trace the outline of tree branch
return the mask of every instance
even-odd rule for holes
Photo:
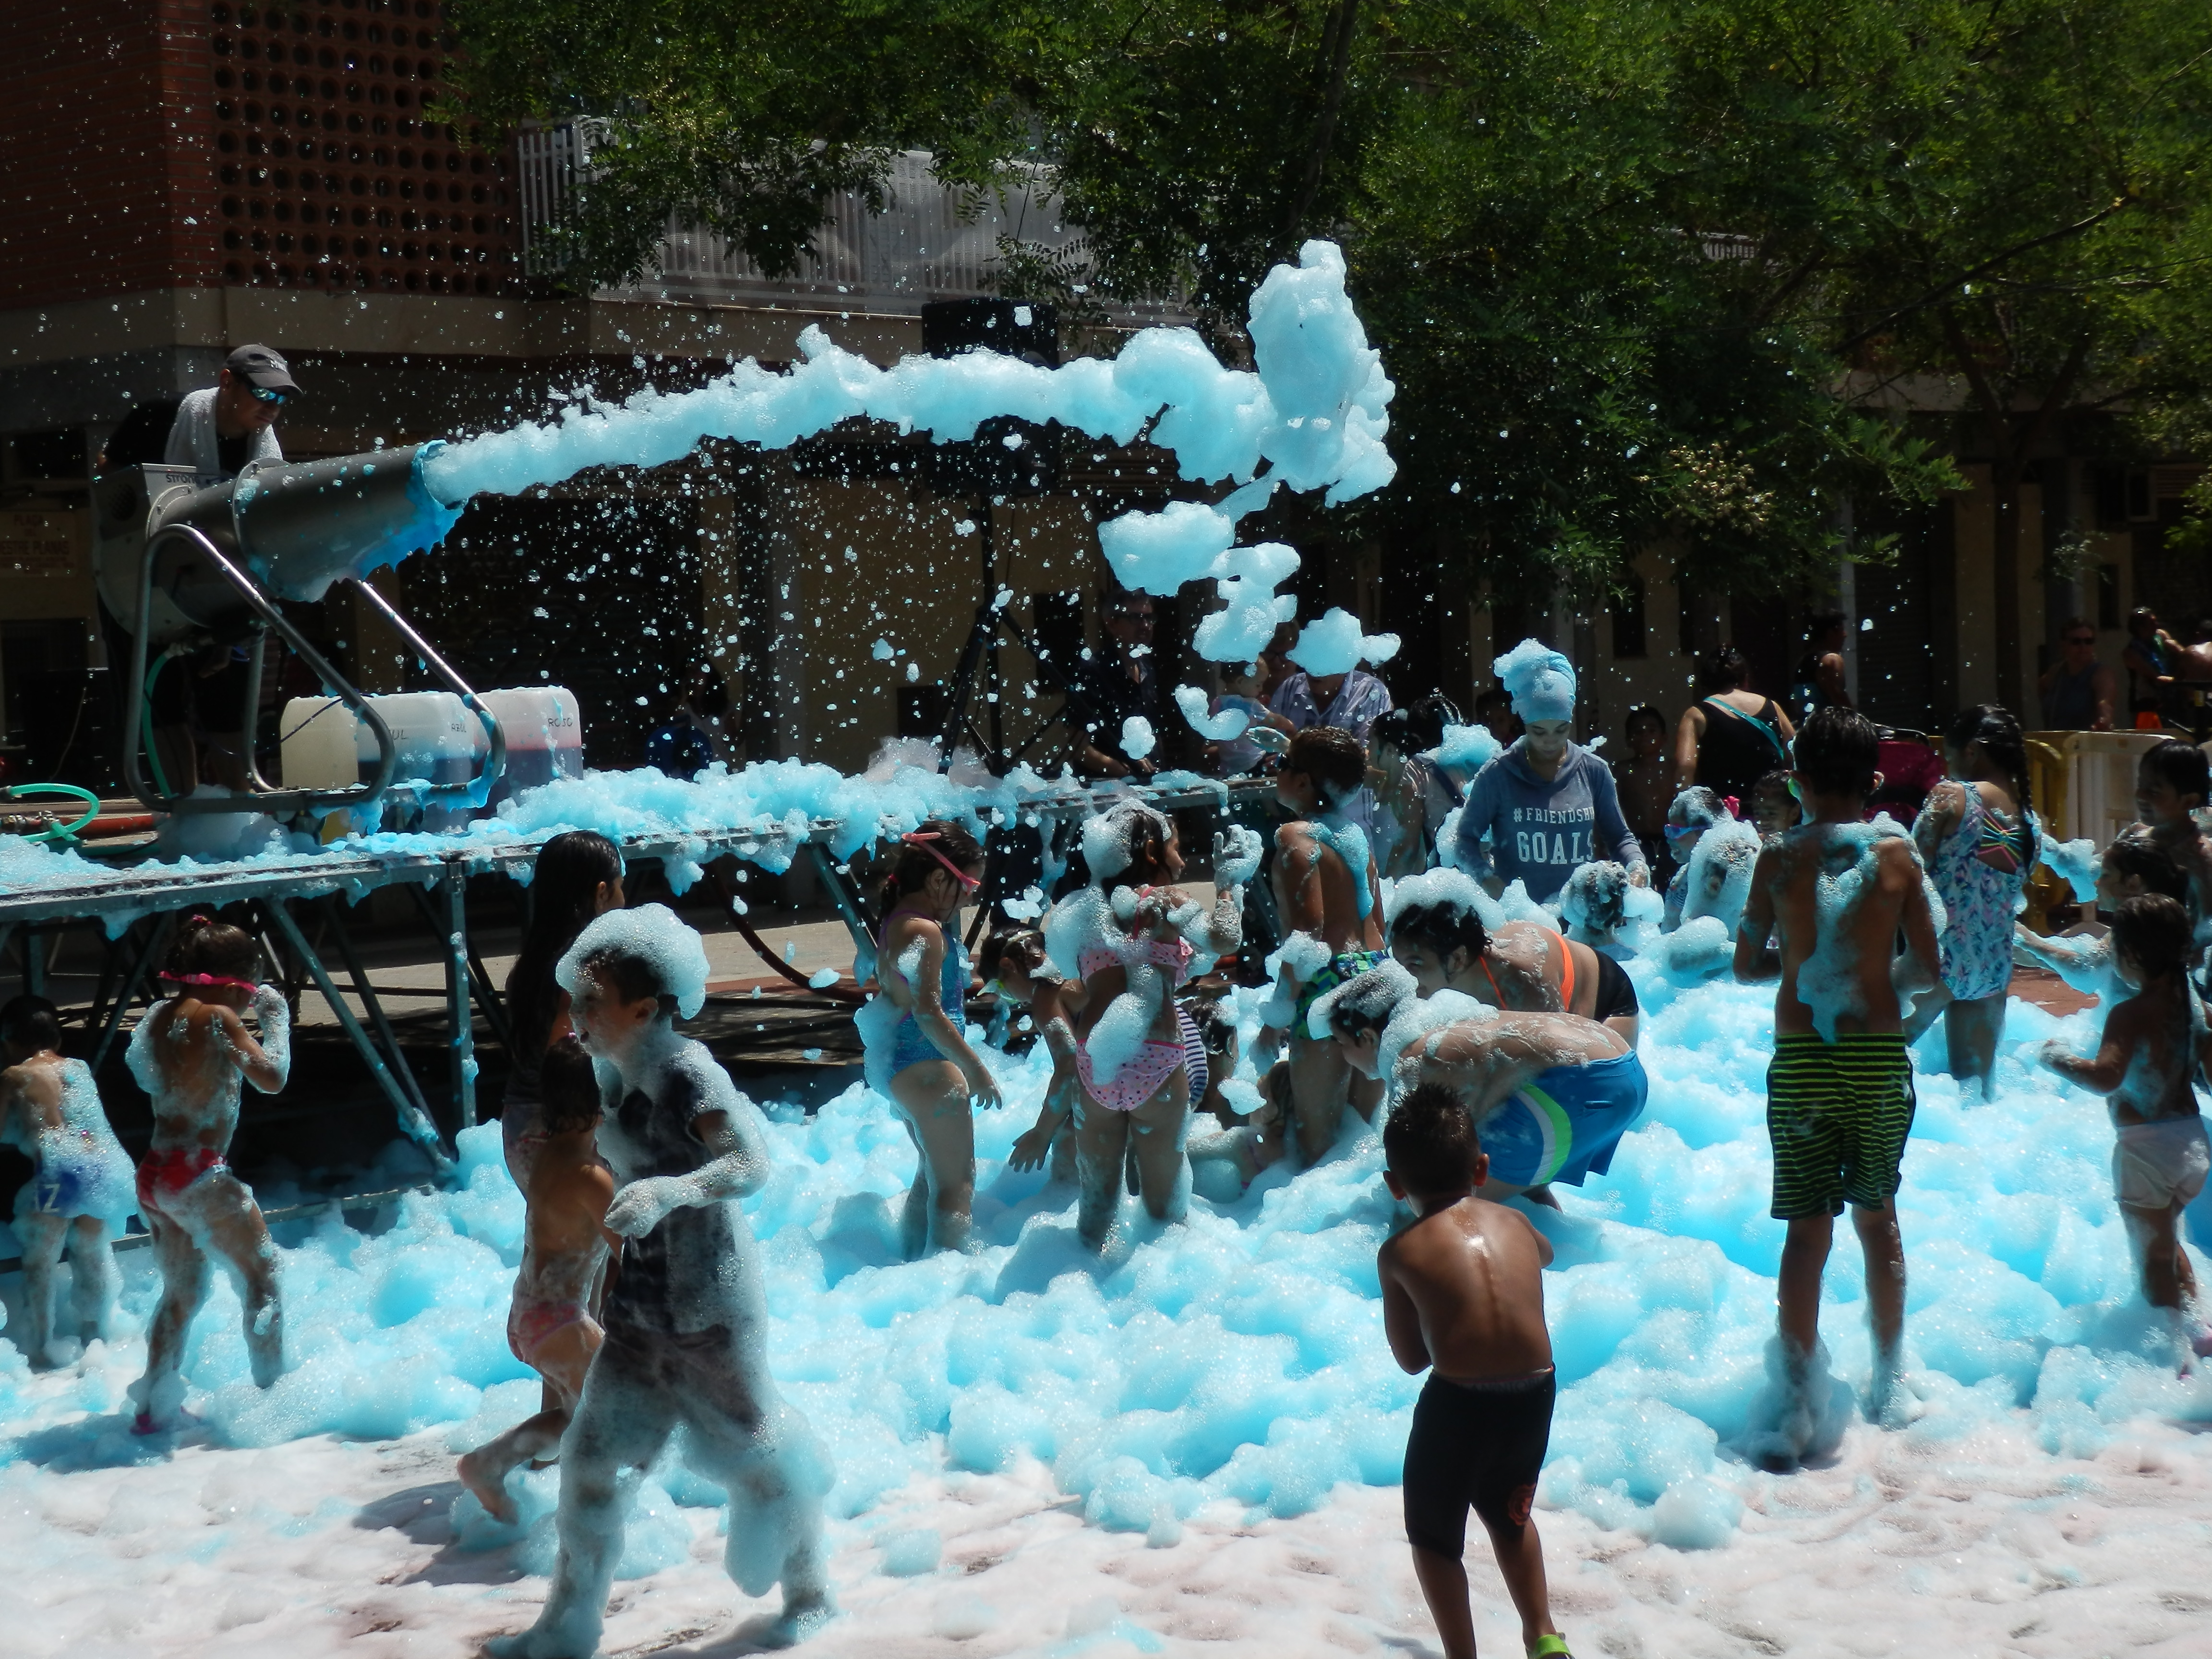
[[[1850,336],[1834,349],[1838,356],[1844,355],[1906,316],[1942,301],[1957,287],[2024,253],[2085,233],[2128,204],[2120,200],[2085,218],[2012,246],[1967,269],[1954,273],[1917,299],[1885,314],[1872,325]]]
[[[1291,239],[1297,239],[1318,190],[1341,108],[1347,79],[1352,42],[1357,22],[1358,0],[1340,0],[1325,46],[1330,48],[1333,59],[1328,91],[1310,149],[1302,184],[1287,218],[1285,234]]]

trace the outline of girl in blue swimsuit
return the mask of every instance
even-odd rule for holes
[[[970,833],[956,823],[933,819],[902,838],[883,891],[877,975],[881,994],[860,1017],[872,1084],[892,1101],[916,1145],[920,1164],[902,1217],[908,1257],[964,1245],[969,1236],[975,1175],[973,1101],[994,1109],[1002,1103],[996,1083],[963,1035],[966,963],[957,920],[962,904],[981,884],[984,853]]]

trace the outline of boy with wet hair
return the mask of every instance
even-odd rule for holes
[[[33,1161],[32,1178],[17,1192],[13,1224],[21,1249],[26,1328],[17,1340],[34,1370],[52,1363],[49,1347],[56,1335],[57,1272],[66,1244],[72,1267],[72,1312],[78,1337],[108,1334],[118,1282],[107,1226],[125,1218],[134,1207],[132,1167],[107,1121],[91,1071],[82,1061],[63,1057],[58,1010],[46,998],[26,994],[0,1008],[0,1144],[14,1146]]]
[[[1294,735],[1276,779],[1277,801],[1293,818],[1276,830],[1273,881],[1277,910],[1287,935],[1279,988],[1262,1016],[1271,1031],[1288,1030],[1288,1081],[1291,1124],[1302,1163],[1310,1166],[1334,1146],[1347,1103],[1370,1119],[1380,1091],[1351,1074],[1328,1040],[1309,1032],[1306,1017],[1319,997],[1384,959],[1379,879],[1365,836],[1340,812],[1364,783],[1366,755],[1358,739],[1336,728],[1314,726]],[[1264,1076],[1273,1056],[1263,1053],[1258,1068]]]
[[[177,1426],[183,1417],[181,1367],[186,1331],[207,1295],[211,1255],[229,1271],[239,1291],[252,1375],[258,1387],[270,1388],[283,1370],[283,1319],[275,1249],[251,1190],[231,1171],[226,1158],[240,1115],[243,1082],[273,1095],[289,1080],[289,1006],[278,988],[256,981],[259,947],[242,929],[196,915],[181,926],[161,976],[173,994],[140,1020],[125,1054],[129,1068],[154,1103],[151,1147],[137,1169],[137,1203],[152,1236],[164,1288],[149,1332],[148,1370],[129,1392],[137,1407],[133,1431],[149,1434]],[[240,1017],[249,1011],[260,1028],[258,1041]]]
[[[648,1468],[680,1422],[699,1471],[724,1486],[732,1500],[725,1566],[741,1589],[757,1596],[781,1581],[785,1594],[778,1639],[798,1640],[830,1617],[821,1504],[832,1481],[829,1461],[804,1419],[782,1401],[767,1368],[765,1291],[750,1228],[736,1202],[769,1180],[770,1164],[758,1113],[702,1044],[677,1034],[672,1020],[703,1006],[707,967],[699,937],[661,905],[606,913],[584,928],[556,970],[583,1045],[597,1062],[604,1113],[596,1141],[617,1183],[604,1225],[623,1241],[620,1270],[605,1303],[604,1335],[562,1445],[557,1559],[548,1601],[531,1630],[487,1644],[499,1659],[588,1659],[597,1650],[624,1529],[623,1471]]]
[[[2197,1283],[2182,1238],[2182,1212],[2212,1172],[2212,1154],[2191,1079],[2211,1040],[2186,971],[2193,945],[2188,914],[2174,898],[2155,894],[2123,901],[2112,922],[2113,969],[2134,994],[2110,1006],[2094,1057],[2077,1057],[2056,1038],[2040,1044],[2035,1057],[2046,1067],[2083,1089],[2107,1097],[2117,1137],[2112,1163],[2114,1192],[2139,1264],[2143,1295],[2152,1307],[2179,1312],[2197,1299]],[[2200,1328],[2197,1352],[2206,1350]]]
[[[2179,739],[2167,739],[2146,752],[2138,762],[2136,803],[2139,819],[2148,827],[2152,841],[2172,859],[2188,882],[2187,906],[2192,927],[2192,960],[2207,943],[2208,923],[2212,923],[2212,844],[2203,833],[2195,815],[2212,799],[2212,764],[2203,750]]]
[[[1778,982],[1774,1009],[1775,1052],[1768,1073],[1768,1122],[1775,1163],[1771,1215],[1789,1224],[1778,1279],[1778,1331],[1791,1440],[1808,1432],[1821,1281],[1836,1218],[1849,1205],[1863,1252],[1875,1354],[1869,1417],[1882,1418],[1898,1381],[1906,1271],[1893,1198],[1917,1102],[1900,997],[1935,985],[1941,973],[1937,933],[1923,866],[1911,841],[1893,824],[1863,823],[1867,799],[1879,784],[1877,730],[1856,711],[1833,706],[1815,710],[1796,737],[1793,778],[1806,819],[1761,849],[1735,943],[1734,974],[1743,983]],[[1907,950],[1893,963],[1892,944],[1901,937]]]
[[[1489,1164],[1467,1111],[1453,1090],[1431,1085],[1413,1090],[1392,1111],[1382,1130],[1386,1182],[1394,1196],[1412,1205],[1416,1219],[1381,1247],[1377,1262],[1386,1334],[1393,1356],[1407,1373],[1431,1372],[1416,1406],[1402,1474],[1405,1524],[1418,1577],[1448,1659],[1473,1659],[1476,1648],[1463,1553],[1468,1509],[1483,1522],[1522,1623],[1524,1650],[1533,1659],[1570,1654],[1551,1617],[1541,1545],[1530,1516],[1556,1397],[1556,1376],[1545,1318],[1541,1271],[1553,1258],[1548,1241],[1518,1212],[1474,1196]]]
[[[555,1454],[580,1396],[586,1372],[605,1335],[592,1312],[611,1247],[621,1242],[604,1224],[615,1187],[612,1173],[598,1155],[594,1139],[604,1111],[591,1056],[575,1037],[568,1036],[552,1046],[541,1062],[538,1130],[543,1139],[533,1158],[527,1200],[524,1255],[513,1294],[507,1329],[511,1352],[543,1377],[552,1398],[543,1410],[459,1460],[459,1476],[490,1515],[505,1522],[516,1517],[503,1482],[514,1468]]]

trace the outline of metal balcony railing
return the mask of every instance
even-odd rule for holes
[[[788,279],[769,278],[712,232],[671,226],[662,245],[659,274],[626,286],[596,290],[606,298],[699,303],[785,304],[799,296],[875,312],[915,313],[927,300],[988,293],[1003,236],[1055,251],[1079,244],[1080,234],[1060,222],[1055,200],[1022,174],[1010,172],[1001,189],[982,193],[950,187],[933,178],[927,152],[906,152],[894,159],[884,212],[872,214],[860,198],[848,191],[834,198],[816,239],[816,250]],[[580,122],[519,135],[517,143],[530,272],[544,276],[554,268],[539,251],[539,228],[556,222],[589,159],[595,124]]]

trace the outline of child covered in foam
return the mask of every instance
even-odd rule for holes
[[[2034,1054],[2042,1065],[2078,1086],[2106,1097],[2117,1138],[2112,1162],[2114,1194],[2136,1253],[2144,1297],[2154,1307],[2180,1316],[2188,1310],[2196,1352],[2212,1352],[2212,1337],[2195,1305],[2199,1290],[2182,1237],[2182,1212],[2212,1174],[2212,1153],[2191,1082],[2212,1043],[2203,1010],[2186,975],[2193,947],[2189,914],[2173,896],[2154,895],[2124,899],[2115,914],[2111,933],[2117,976],[2133,994],[2110,1006],[2095,1055],[2078,1057],[2056,1039],[2039,1045]]]
[[[2093,887],[2083,897],[2100,911],[2111,914],[2130,898],[2160,893],[2185,905],[2189,890],[2187,876],[2165,849],[2140,825],[2118,835],[2097,858]],[[2041,936],[2018,922],[2014,930],[2014,960],[2017,964],[2052,971],[2075,990],[2109,1004],[2127,992],[2115,974],[2108,934]]]
[[[1314,726],[1294,736],[1277,778],[1276,800],[1293,818],[1278,829],[1273,878],[1277,910],[1288,936],[1277,957],[1278,990],[1262,1012],[1268,1032],[1289,1032],[1286,1085],[1295,1137],[1303,1163],[1311,1164],[1335,1145],[1347,1103],[1370,1120],[1380,1093],[1349,1071],[1329,1042],[1310,1033],[1307,1016],[1319,997],[1384,960],[1380,883],[1364,835],[1340,810],[1364,786],[1365,751],[1356,738],[1334,727]]]
[[[2193,930],[2193,957],[2212,943],[2212,840],[2206,837],[2195,815],[2212,801],[2212,761],[2196,744],[2169,738],[2143,754],[2137,763],[2136,805],[2139,820],[2148,827],[2149,836],[2180,868],[2188,883],[2187,903]]]
[[[1664,834],[1674,869],[1666,890],[1662,929],[1670,933],[1680,926],[1690,890],[1690,866],[1701,839],[1709,830],[1732,818],[1726,805],[1714,791],[1703,786],[1692,786],[1678,792],[1668,810]]]
[[[900,838],[881,894],[876,975],[881,993],[856,1015],[871,1086],[890,1101],[917,1149],[917,1170],[902,1212],[902,1240],[909,1260],[928,1250],[964,1249],[969,1237],[975,1174],[974,1103],[996,1109],[1002,1099],[992,1073],[964,1036],[965,958],[957,918],[962,905],[981,885],[984,851],[969,830],[951,820],[933,819]]]
[[[1750,891],[1754,867],[1765,842],[1755,825],[1725,815],[1702,831],[1678,881],[1682,890],[1679,925],[1665,936],[1656,954],[1662,967],[1676,984],[1693,983],[1728,970],[1735,937]]]
[[[751,1596],[783,1585],[779,1636],[789,1641],[816,1629],[831,1613],[821,1507],[832,1480],[829,1460],[804,1419],[782,1401],[766,1365],[766,1297],[751,1231],[736,1201],[765,1184],[771,1169],[760,1115],[702,1044],[678,1034],[673,1021],[703,1006],[708,965],[698,935],[661,905],[604,914],[586,927],[557,967],[580,1039],[596,1061],[605,1115],[596,1140],[617,1182],[604,1224],[623,1241],[620,1267],[605,1302],[604,1335],[562,1445],[557,1558],[550,1596],[531,1630],[487,1644],[501,1659],[580,1659],[595,1652],[625,1527],[625,1473],[649,1468],[679,1423],[697,1471],[726,1488],[733,1504],[724,1561],[732,1580]]]
[[[1544,1565],[1531,1510],[1547,1445],[1558,1382],[1545,1316],[1542,1270],[1553,1259],[1550,1243],[1520,1214],[1486,1199],[1486,1151],[1456,1097],[1446,1088],[1420,1088],[1398,1106],[1383,1128],[1386,1182],[1393,1195],[1413,1206],[1417,1219],[1381,1247],[1377,1260],[1385,1333],[1394,1358],[1408,1374],[1431,1371],[1414,1410],[1403,1469],[1404,1519],[1419,1581],[1449,1659],[1474,1659],[1476,1646],[1463,1556],[1468,1510],[1483,1522],[1521,1622],[1523,1649],[1531,1659],[1563,1659],[1570,1652],[1551,1617]]]
[[[510,1351],[544,1378],[550,1397],[544,1409],[459,1460],[459,1476],[489,1514],[505,1522],[515,1519],[515,1508],[504,1490],[506,1475],[525,1462],[555,1453],[580,1397],[586,1372],[605,1337],[594,1312],[611,1247],[621,1242],[604,1224],[614,1190],[614,1176],[596,1150],[595,1137],[603,1114],[599,1087],[590,1055],[574,1036],[554,1042],[537,1067],[534,1121],[536,1139],[528,1191],[524,1254],[513,1294],[507,1329]]]
[[[0,1008],[0,1139],[32,1160],[32,1176],[17,1192],[13,1224],[21,1249],[26,1327],[16,1340],[34,1370],[52,1363],[58,1292],[57,1273],[66,1244],[71,1262],[74,1335],[82,1339],[111,1334],[118,1279],[109,1239],[136,1207],[131,1164],[109,1124],[93,1075],[84,1062],[62,1055],[59,1012],[48,999],[25,994]]]
[[[1566,1013],[1489,1013],[1432,1024],[1435,1013],[1422,1009],[1410,1030],[1401,1014],[1416,996],[1413,976],[1394,962],[1387,962],[1317,1003],[1312,1017],[1317,1030],[1326,1030],[1350,1066],[1366,1077],[1388,1079],[1401,1095],[1429,1085],[1444,1088],[1468,1109],[1490,1156],[1490,1173],[1481,1195],[1498,1200],[1518,1195],[1557,1207],[1549,1183],[1580,1184],[1608,1169],[1619,1140],[1641,1117],[1650,1093],[1646,1075],[1631,1044],[1603,1024]]]
[[[1890,819],[1863,823],[1866,799],[1877,783],[1878,732],[1856,711],[1833,706],[1814,712],[1796,738],[1794,777],[1808,821],[1760,852],[1735,946],[1735,975],[1744,983],[1777,982],[1768,1115],[1774,1162],[1771,1214],[1789,1226],[1781,1263],[1779,1336],[1783,1390],[1767,1460],[1787,1464],[1805,1455],[1819,1429],[1821,1390],[1815,1386],[1820,1285],[1836,1216],[1850,1205],[1863,1251],[1875,1357],[1869,1416],[1883,1417],[1898,1384],[1906,1271],[1894,1200],[1916,1103],[1903,999],[1938,980],[1940,914],[1913,843]],[[1892,944],[1902,937],[1907,951],[1893,964]]]
[[[1424,996],[1449,988],[1493,1007],[1518,1012],[1569,1012],[1609,1025],[1632,1046],[1639,1030],[1640,1008],[1633,985],[1618,962],[1590,945],[1536,923],[1505,921],[1502,910],[1468,875],[1440,868],[1395,884],[1388,908],[1390,956],[1411,974]]]
[[[149,1332],[148,1370],[130,1392],[138,1408],[133,1429],[145,1434],[175,1426],[183,1417],[181,1368],[186,1331],[207,1295],[210,1255],[229,1272],[239,1291],[252,1376],[258,1387],[270,1388],[283,1370],[283,1335],[276,1254],[251,1190],[230,1170],[226,1156],[237,1125],[244,1081],[270,1095],[289,1080],[290,1012],[282,992],[255,981],[259,951],[252,938],[234,927],[196,915],[180,927],[161,977],[173,992],[136,1027],[125,1058],[134,1078],[153,1099],[154,1125],[149,1151],[136,1171],[137,1206],[151,1232],[164,1288]],[[240,1017],[249,1011],[260,1028],[258,1040]]]
[[[1085,824],[1084,847],[1093,884],[1060,901],[1045,920],[1044,934],[1055,968],[1081,977],[1085,997],[1075,1025],[1078,1088],[1073,1097],[1079,1232],[1093,1248],[1103,1248],[1116,1217],[1124,1170],[1133,1163],[1142,1201],[1155,1220],[1178,1221],[1187,1204],[1188,1182],[1184,1151],[1193,1082],[1185,1024],[1171,993],[1242,944],[1243,884],[1257,868],[1257,837],[1237,829],[1216,841],[1216,901],[1209,912],[1172,884],[1184,868],[1177,830],[1165,815],[1139,801],[1124,801]]]

